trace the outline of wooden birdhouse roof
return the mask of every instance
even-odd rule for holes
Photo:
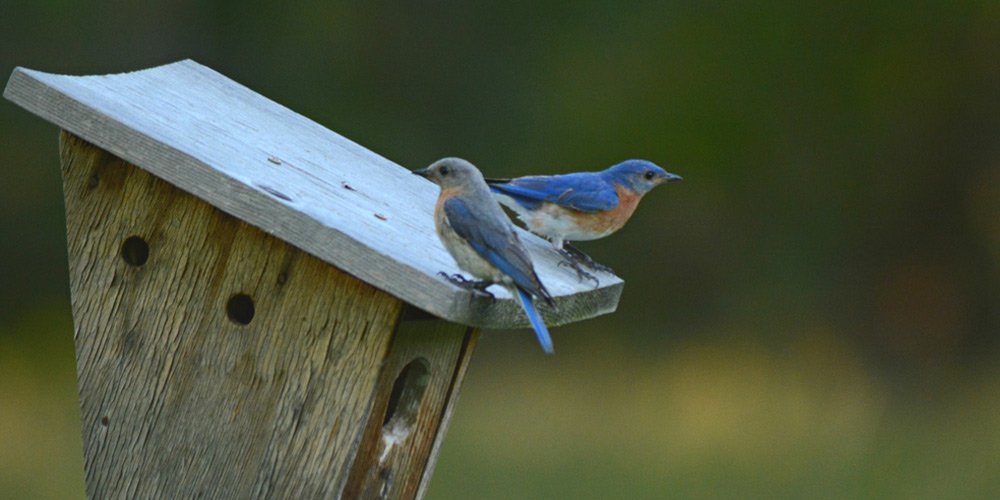
[[[227,213],[280,238],[330,264],[425,311],[454,322],[492,328],[527,326],[523,314],[507,293],[498,290],[496,304],[446,282],[437,272],[460,272],[435,235],[432,213],[439,188],[409,172],[424,165],[403,167],[192,60],[187,60],[136,72],[94,76],[63,76],[17,67],[3,95],[29,111],[143,169]],[[594,272],[601,284],[578,280],[575,273],[559,264],[561,258],[546,241],[526,233],[522,235],[541,279],[555,297],[558,309],[542,311],[550,324],[562,324],[610,312],[615,309],[624,283],[612,274]]]

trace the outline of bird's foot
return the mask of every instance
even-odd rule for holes
[[[563,255],[572,260],[575,260],[595,270],[612,274],[614,273],[613,269],[596,261],[586,254],[574,246],[567,242],[565,242],[563,246]]]
[[[564,250],[559,251],[566,259],[557,263],[560,267],[565,266],[570,268],[576,272],[579,281],[590,280],[594,282],[594,287],[597,288],[600,284],[599,280],[592,274],[584,270],[580,264],[580,262],[572,257],[569,253]]]
[[[487,297],[492,301],[496,300],[495,295],[486,289],[493,284],[492,282],[485,280],[471,280],[460,274],[449,275],[443,271],[438,273],[441,276],[454,285],[460,288],[472,291],[474,293]]]

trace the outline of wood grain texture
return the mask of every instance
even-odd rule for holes
[[[430,361],[435,379],[426,395],[412,441],[403,441],[397,484],[419,484],[433,449],[423,443],[443,436],[442,415],[447,414],[472,349],[464,328],[435,320],[421,323],[445,325],[424,335],[394,335],[404,306],[398,299],[234,218],[105,152],[64,132],[61,141],[75,331],[88,497],[95,498],[329,498],[341,495],[354,463],[368,428],[381,416],[372,406],[390,397],[385,386],[386,369],[416,353]],[[238,324],[227,316],[228,299],[242,292],[254,301],[254,315],[247,325]],[[123,241],[135,235],[148,244],[148,259],[139,267],[128,263],[122,254]]]
[[[459,398],[461,389],[479,334],[478,329],[467,332],[461,356],[458,360],[454,371],[448,398],[442,413],[435,438],[416,494],[416,498],[423,498],[429,486],[445,436],[445,431],[449,428],[451,419]]]
[[[446,428],[478,335],[477,329],[438,320],[402,321],[378,383],[378,394],[346,487],[341,498],[354,499],[413,498],[424,491],[422,487],[436,461],[442,429]],[[391,398],[393,385],[403,381],[404,370],[409,363],[423,364],[427,371],[426,387],[415,398],[404,385],[395,398]],[[393,418],[388,418],[386,409],[394,406]],[[442,349],[446,344],[451,349]]]
[[[492,328],[525,327],[528,323],[515,300],[504,290],[494,287],[501,300],[495,304],[452,285],[436,274],[460,272],[435,235],[432,214],[438,188],[396,164],[191,60],[141,71],[114,75],[78,77],[55,75],[19,68],[13,72],[3,95],[11,101],[226,212],[418,308],[454,322]],[[535,236],[522,233],[543,283],[556,298],[558,311],[541,308],[547,323],[557,326],[615,310],[624,283],[612,274],[596,273],[602,286],[578,280],[574,272],[558,265],[561,259],[548,243]]]

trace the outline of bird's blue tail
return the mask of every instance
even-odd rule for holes
[[[554,350],[553,343],[547,328],[536,309],[529,294],[519,288],[515,288],[520,300],[521,304],[526,314],[536,333],[537,338],[540,343],[543,350],[546,354],[553,354]]]

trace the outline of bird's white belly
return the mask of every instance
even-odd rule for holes
[[[587,241],[602,238],[613,231],[602,231],[598,232],[582,227],[575,218],[580,215],[571,210],[554,205],[548,205],[530,214],[531,220],[524,222],[536,233],[553,238],[572,241]]]
[[[574,211],[552,204],[546,204],[534,211],[528,210],[506,195],[493,193],[497,200],[503,205],[515,212],[519,218],[532,232],[551,239],[561,247],[562,240],[577,241],[587,241],[602,238],[614,231],[595,232],[587,230],[579,226],[574,217]]]

